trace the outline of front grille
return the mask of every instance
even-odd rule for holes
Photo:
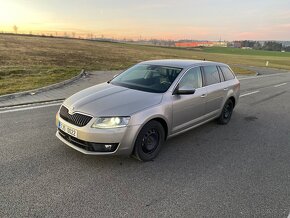
[[[77,112],[71,115],[68,113],[68,109],[64,106],[62,106],[60,110],[60,117],[70,123],[77,126],[82,127],[88,124],[89,122],[92,118],[93,117],[89,116],[83,114],[77,113]]]
[[[112,146],[110,148],[106,148],[107,143],[97,143],[84,141],[71,136],[59,129],[58,129],[60,136],[66,140],[74,145],[87,151],[94,152],[114,152],[117,148],[118,147],[118,143],[108,143]]]

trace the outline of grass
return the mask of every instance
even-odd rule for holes
[[[267,56],[284,57],[289,57],[290,59],[290,52],[286,52],[270,51],[260,50],[248,49],[230,48],[214,47],[210,47],[212,48],[203,48],[202,51],[212,53],[218,53],[231,54],[242,55],[261,56]]]
[[[256,75],[256,73],[248,69],[243,68],[235,66],[231,66],[231,68],[236,74],[238,73],[240,75]]]
[[[87,70],[115,70],[124,69],[138,62],[151,59],[173,58],[202,59],[224,62],[230,65],[236,73],[247,74],[254,73],[237,66],[243,65],[248,66],[265,66],[265,62],[269,61],[269,67],[285,69],[290,69],[290,53],[273,52],[222,48],[189,49],[171,48],[104,42],[96,42],[80,40],[21,36],[0,34],[0,95],[32,89],[52,84],[72,77],[78,74],[83,68]]]

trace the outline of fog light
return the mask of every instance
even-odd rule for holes
[[[116,150],[117,149],[118,143],[107,144],[103,143],[91,143],[91,145],[92,151],[97,152],[112,152]]]
[[[107,150],[111,150],[112,146],[111,144],[105,144],[105,147]]]

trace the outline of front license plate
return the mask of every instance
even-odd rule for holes
[[[63,124],[64,123],[59,122],[58,124],[58,128],[68,134],[76,138],[77,138],[77,130],[74,129]]]

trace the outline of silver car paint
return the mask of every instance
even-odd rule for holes
[[[196,67],[212,65],[228,66],[222,63],[198,61],[163,60],[157,61],[142,62],[178,67],[178,64],[188,63],[169,88],[167,92],[163,93],[150,93],[104,83],[91,87],[75,94],[65,100],[63,104],[69,108],[73,107],[75,112],[79,112],[88,114],[94,117],[85,127],[77,127],[67,122],[60,117],[58,112],[56,116],[56,125],[60,121],[72,128],[78,130],[78,138],[85,141],[103,143],[119,143],[118,149],[114,152],[103,153],[93,152],[88,152],[75,146],[61,138],[57,131],[56,134],[63,142],[75,149],[83,153],[96,155],[101,154],[124,154],[128,155],[132,153],[137,135],[144,125],[149,121],[153,119],[159,119],[163,124],[167,133],[167,138],[171,137],[203,124],[219,116],[226,101],[232,96],[235,100],[235,106],[238,102],[240,86],[237,78],[216,84],[196,89],[195,93],[191,95],[173,95],[173,92],[183,75],[190,69]],[[97,118],[101,116],[130,116],[131,118],[127,127],[112,129],[95,129],[90,127]]]
[[[68,98],[64,103],[65,106],[71,107],[75,108],[74,112],[84,112],[94,117],[103,116],[129,116],[147,107],[152,107],[152,106],[160,103],[163,95],[154,93],[144,92],[123,87],[117,86],[112,85],[107,83],[102,83],[102,84],[91,87],[81,91]]]

